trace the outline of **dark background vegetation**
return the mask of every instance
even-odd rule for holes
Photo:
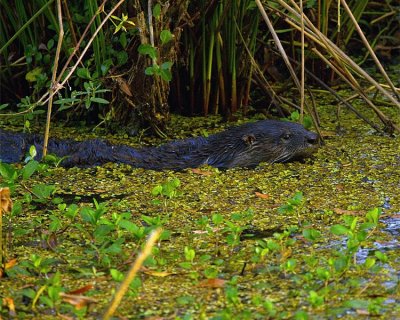
[[[32,120],[45,111],[54,62],[58,61],[57,84],[64,80],[71,69],[73,73],[54,96],[53,119],[84,122],[91,125],[103,125],[112,130],[123,128],[133,135],[142,127],[151,127],[156,134],[164,135],[171,111],[185,115],[199,115],[220,114],[227,120],[233,120],[235,113],[262,112],[285,118],[299,109],[299,92],[268,27],[262,17],[255,1],[203,0],[150,1],[150,10],[148,1],[131,0],[120,3],[113,1],[62,1],[61,6],[64,34],[60,54],[55,55],[60,31],[56,1],[39,0],[29,1],[20,0],[10,1],[0,0],[0,59],[1,63],[0,76],[1,106],[3,114],[21,112],[25,120]],[[365,69],[375,66],[365,44],[356,31],[356,27],[341,3],[338,11],[338,2],[322,1],[306,1],[303,9],[305,16],[332,44],[327,44],[306,25],[305,32],[305,51],[306,83],[310,86],[339,89],[350,88],[359,97],[364,99],[362,91],[368,86],[366,78],[328,47],[335,45],[351,56],[355,63]],[[400,43],[399,6],[397,1],[348,1],[348,6],[367,38],[369,45],[383,63],[390,64],[398,60]],[[296,9],[296,2],[264,1],[263,6],[298,78],[301,64],[301,22],[287,7]],[[312,94],[306,90],[306,102],[308,113],[314,113],[314,123],[318,120]],[[96,36],[92,38],[96,29],[106,18],[111,9],[118,7]],[[390,119],[378,114],[384,125],[390,131],[395,130]],[[91,39],[93,40],[81,61],[76,63]]]

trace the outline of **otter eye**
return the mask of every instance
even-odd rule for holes
[[[287,133],[283,135],[282,138],[284,140],[289,140],[291,138],[291,134]]]

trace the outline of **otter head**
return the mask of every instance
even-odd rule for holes
[[[242,128],[244,134],[241,136],[242,146],[235,155],[233,160],[228,167],[234,167],[238,166],[247,167],[253,167],[262,162],[267,162],[271,163],[280,162],[285,162],[303,158],[309,155],[317,149],[319,140],[317,134],[307,130],[301,125],[296,123],[279,121],[264,120],[254,123]]]

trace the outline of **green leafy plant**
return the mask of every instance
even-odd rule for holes
[[[178,188],[181,184],[179,179],[178,178],[174,178],[166,182],[153,188],[152,193],[153,196],[159,196],[159,195],[169,199],[173,198],[179,195],[180,195]]]
[[[179,264],[182,268],[189,269],[191,268],[194,262],[194,259],[196,255],[196,253],[194,249],[187,246],[185,246],[184,251],[184,253],[185,261]]]
[[[161,48],[158,48],[151,44],[147,43],[142,43],[138,48],[138,53],[142,55],[147,56],[151,59],[152,63],[151,65],[145,69],[145,74],[150,76],[159,77],[163,80],[167,82],[172,81],[172,75],[171,70],[173,63],[172,61],[161,61],[161,57],[159,57],[159,52]],[[163,29],[165,30],[161,30],[159,37],[160,43],[160,47],[164,47],[173,40],[173,34],[167,29]],[[156,4],[153,9],[152,14],[155,19],[160,19],[161,11],[161,6],[158,4]]]
[[[302,122],[303,126],[307,129],[309,129],[311,128],[313,123],[312,119],[309,115],[305,115]],[[300,120],[300,115],[299,111],[295,110],[296,111],[291,112],[290,116],[287,118],[291,121],[295,122],[299,122]]]
[[[153,60],[153,64],[145,69],[145,74],[151,76],[157,76],[164,80],[168,82],[172,80],[171,66],[174,64],[170,61],[163,62],[161,63],[157,63],[158,59],[157,51],[155,47],[154,47],[149,44],[141,44],[138,49],[138,52],[143,55],[148,56]],[[170,41],[164,32],[164,41]],[[170,34],[169,30],[167,34]],[[162,31],[167,31],[166,29]],[[160,39],[163,41],[163,38]]]
[[[108,210],[105,203],[99,203],[94,199],[94,208],[88,207],[83,207],[80,211],[80,215],[84,224],[77,223],[75,226],[80,231],[87,235],[90,240],[89,245],[92,250],[88,251],[94,256],[97,257],[97,262],[108,267],[112,262],[112,258],[122,253],[122,247],[125,241],[125,237],[119,237],[117,233],[113,233],[118,227],[116,223],[107,218],[106,214]]]
[[[293,197],[287,200],[287,203],[279,207],[278,212],[278,213],[283,214],[292,214],[290,215],[296,214],[298,218],[300,224],[302,211],[305,210],[306,198],[304,197],[302,192],[298,191]]]
[[[152,189],[151,194],[156,197],[158,197],[158,199],[154,199],[153,198],[152,203],[156,205],[162,205],[163,207],[164,213],[167,213],[168,209],[168,205],[170,200],[180,195],[179,187],[181,183],[179,179],[178,178],[174,178],[156,186]]]
[[[240,242],[241,238],[240,237],[243,231],[247,228],[247,224],[243,224],[243,221],[251,221],[252,218],[254,214],[254,213],[251,209],[244,212],[239,213],[235,213],[231,215],[231,220],[225,220],[225,226],[224,230],[227,234],[226,238],[226,242],[231,246],[233,247],[237,246]],[[236,224],[241,222],[241,225]],[[213,221],[215,220],[214,218]]]
[[[373,232],[377,228],[379,219],[381,212],[381,208],[375,208],[367,212],[365,222],[359,223],[359,218],[357,217],[347,215],[343,217],[344,224],[339,224],[333,225],[330,229],[333,234],[339,236],[347,236],[346,249],[344,252],[338,252],[338,258],[335,259],[333,264],[337,272],[342,272],[348,269],[353,263],[356,264],[356,254],[358,250]],[[369,260],[368,265],[372,265],[372,260]]]
[[[41,256],[36,254],[32,254],[29,260],[26,260],[21,263],[21,267],[25,268],[26,270],[32,274],[43,275],[47,275],[52,269],[56,260],[52,258],[45,258]]]

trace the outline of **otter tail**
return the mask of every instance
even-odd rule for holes
[[[115,146],[106,141],[96,139],[81,141],[49,139],[48,146],[48,154],[54,154],[59,157],[64,157],[61,163],[62,166],[69,167],[75,166],[84,167],[99,165],[109,162],[117,162],[126,163],[134,165],[141,162],[141,154],[136,149],[126,146]],[[0,129],[0,161],[8,163],[14,163],[23,161],[29,150],[30,146],[34,145],[37,152],[37,158],[41,159],[43,151],[43,139],[40,135],[4,131]]]

